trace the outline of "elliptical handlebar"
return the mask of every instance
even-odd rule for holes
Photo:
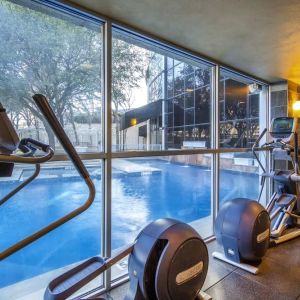
[[[0,162],[14,163],[27,164],[40,164],[44,163],[48,161],[52,158],[54,154],[54,150],[50,147],[49,148],[45,155],[41,156],[28,156],[28,154],[27,154],[24,156],[19,155],[15,155],[11,154],[11,155],[4,154],[0,154]]]
[[[252,151],[254,151],[254,149],[258,147],[260,141],[266,133],[267,132],[267,128],[265,128],[261,133],[257,139],[256,140],[253,146],[252,147]]]
[[[33,165],[45,163],[46,162],[52,158],[54,154],[54,151],[49,145],[43,144],[39,142],[32,139],[30,139],[31,141],[31,145],[36,149],[34,150],[39,149],[45,153],[44,155],[40,156],[32,156],[33,152],[33,149],[23,140],[20,141],[19,149],[23,152],[24,152],[24,155],[6,154],[0,154],[0,162],[10,163],[29,164],[33,164]],[[37,145],[39,145],[39,144],[44,146],[41,147]]]
[[[48,152],[50,146],[49,145],[33,139],[31,138],[25,138],[20,141],[20,144],[25,146],[29,148],[29,149],[33,149],[34,151],[38,149],[44,152]]]
[[[267,128],[265,128],[261,133],[255,142],[252,147],[252,152],[256,159],[264,174],[266,171],[263,165],[257,155],[255,151],[256,148],[258,147],[259,143],[263,137],[266,133],[267,132]]]
[[[299,174],[299,167],[298,150],[298,135],[296,131],[294,134],[294,170],[297,175]]]
[[[62,217],[39,230],[4,250],[0,254],[0,261],[21,249],[65,223],[80,214],[91,206],[94,200],[96,191],[92,180],[88,172],[75,149],[55,115],[45,96],[37,94],[32,97],[48,122],[66,152],[72,161],[74,165],[84,180],[89,190],[89,194],[87,199],[84,204]],[[36,157],[21,157],[14,155],[0,155],[0,161],[11,162],[31,163],[35,164],[41,162],[47,161],[46,156],[40,158]],[[49,146],[48,151],[49,151],[48,155],[53,155],[54,151]],[[39,145],[42,149],[45,145],[41,143]]]

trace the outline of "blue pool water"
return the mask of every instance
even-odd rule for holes
[[[133,241],[138,232],[150,221],[163,217],[170,217],[184,221],[189,222],[211,215],[210,191],[211,187],[211,171],[204,167],[177,164],[158,159],[131,159],[130,162],[147,167],[156,168],[156,172],[140,172],[127,173],[114,166],[112,185],[112,248],[115,249]],[[101,164],[89,168],[97,190],[95,202],[86,212],[32,244],[8,258],[0,262],[0,288],[14,283],[70,264],[100,253],[101,247],[101,221],[102,217],[101,188]],[[46,169],[41,172],[41,178],[37,179],[6,203],[0,207],[0,251],[69,212],[84,203],[87,193],[87,189],[72,167],[65,169]],[[258,176],[254,174],[247,174],[238,172],[222,171],[220,175],[221,184],[220,197],[222,201],[236,197],[243,197],[256,198],[258,193]],[[4,195],[20,182],[0,182],[0,196]],[[23,171],[24,178],[31,172]]]

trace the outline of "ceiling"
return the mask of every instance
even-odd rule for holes
[[[271,82],[290,80],[300,84],[300,0],[70,0],[70,2],[127,24],[186,48],[207,56],[243,71]]]

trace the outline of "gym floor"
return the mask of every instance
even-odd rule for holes
[[[211,296],[215,300],[269,300],[285,300],[296,299],[300,300],[300,238],[298,238],[268,250],[267,254],[261,265],[259,274],[253,275],[230,265],[212,258],[211,254],[213,251],[220,250],[220,248],[215,241],[208,243],[208,249],[210,254],[210,258],[208,274],[202,290]],[[109,294],[113,300],[119,300],[123,299],[128,287],[127,283],[113,290]]]

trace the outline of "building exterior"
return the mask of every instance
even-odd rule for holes
[[[125,112],[122,116],[122,123],[127,125],[121,126],[121,144],[126,144],[130,139],[130,145],[127,150],[155,149],[211,148],[211,132],[212,74],[210,66],[193,62],[180,61],[170,57],[160,55],[159,63],[164,68],[158,68],[157,65],[149,64],[148,73],[153,75],[147,78],[147,104],[142,107]],[[251,147],[258,136],[260,125],[260,99],[265,96],[262,91],[262,87],[258,85],[253,86],[253,81],[223,71],[220,77],[219,86],[219,141],[220,147],[233,148]],[[152,73],[151,69],[160,70]],[[134,124],[130,120],[135,120]]]

